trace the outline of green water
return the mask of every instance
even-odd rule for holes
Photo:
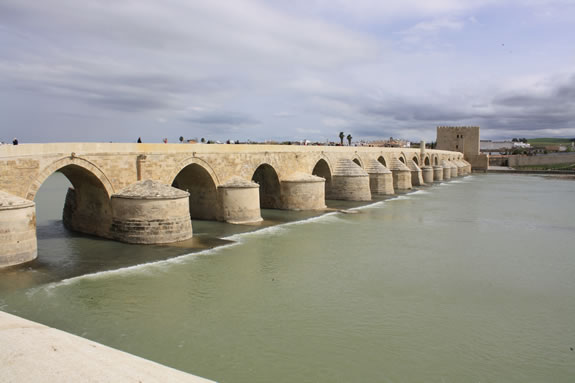
[[[266,212],[268,221],[281,224],[261,229],[206,222],[193,222],[199,239],[190,250],[181,248],[133,246],[72,234],[60,227],[58,205],[39,202],[39,260],[30,267],[0,274],[0,309],[17,314],[197,375],[224,382],[573,382],[575,376],[575,309],[575,182],[531,176],[497,175],[473,175],[359,209],[357,214],[332,213],[316,218],[307,213]],[[57,194],[47,189],[38,194],[48,199]]]

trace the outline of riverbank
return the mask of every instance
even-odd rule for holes
[[[514,174],[535,175],[563,176],[571,177],[575,178],[575,170],[546,170],[524,169],[516,169],[511,167],[499,166],[489,166],[488,173]]]

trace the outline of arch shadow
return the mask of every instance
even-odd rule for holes
[[[259,187],[260,203],[260,207],[270,209],[281,209],[281,189],[278,175],[275,169],[270,165],[264,162],[257,167],[252,176],[252,180],[261,186]]]
[[[192,219],[209,220],[217,220],[219,213],[219,206],[217,194],[217,186],[212,175],[204,166],[197,162],[191,162],[180,170],[170,183],[173,187],[189,192],[189,211]]]
[[[321,177],[325,179],[325,195],[328,196],[331,190],[332,172],[328,163],[325,159],[322,158],[317,161],[312,171],[312,175]]]
[[[377,161],[381,163],[383,166],[387,167],[387,164],[385,159],[384,156],[379,156],[381,157],[378,157]]]
[[[363,164],[361,160],[358,156],[353,156],[355,157],[351,160],[355,163],[362,168],[364,168]]]

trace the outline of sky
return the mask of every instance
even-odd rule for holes
[[[135,142],[140,136],[144,142],[177,141],[178,137],[247,141],[284,140],[338,141],[339,131],[352,135],[354,141],[388,138],[435,141],[436,125],[481,126],[481,139],[500,139],[518,137],[575,137],[575,0],[289,0],[0,0],[0,141],[10,142],[15,136],[22,142]]]

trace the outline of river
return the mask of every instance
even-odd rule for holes
[[[0,309],[219,382],[573,382],[575,374],[575,280],[575,182],[536,176],[486,174],[467,176],[371,204],[329,203],[332,207],[356,209],[357,214],[265,211],[266,225],[261,227],[194,221],[195,239],[184,247],[127,245],[65,231],[60,219],[67,180],[57,173],[44,184],[37,197],[39,259],[30,266],[0,273]]]

